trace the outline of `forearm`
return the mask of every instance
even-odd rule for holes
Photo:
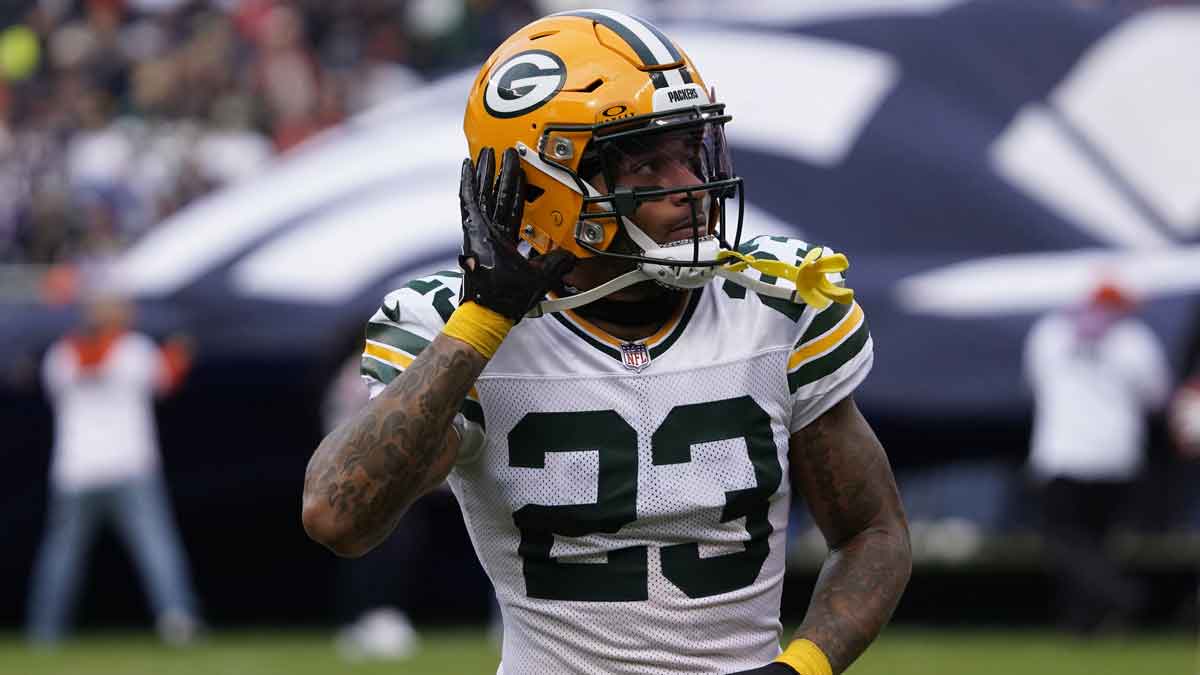
[[[361,555],[387,537],[409,505],[446,476],[453,465],[457,445],[448,448],[446,440],[453,417],[487,361],[477,350],[454,338],[440,334],[402,374],[358,413],[323,440],[308,464],[304,489],[304,525],[311,536],[341,555]]]
[[[792,482],[805,499],[831,550],[822,568],[805,618],[796,636],[816,644],[826,656],[834,673],[842,673],[869,645],[889,621],[911,573],[911,550],[906,518],[885,451],[849,397],[793,436],[791,458]]]
[[[796,632],[795,638],[806,638],[819,646],[828,658],[834,673],[841,673],[867,648],[888,622],[907,584],[911,569],[911,553],[907,530],[902,522],[865,530],[838,548],[830,551],[819,576],[804,620]]]

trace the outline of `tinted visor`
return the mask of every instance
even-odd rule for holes
[[[721,122],[684,121],[681,125],[665,119],[663,127],[650,127],[636,131],[614,134],[612,138],[596,136],[579,168],[582,175],[594,183],[596,175],[602,177],[608,192],[634,190],[651,198],[661,198],[673,192],[701,190],[706,191],[718,190],[711,197],[723,196],[726,189],[708,184],[731,179],[734,174]]]

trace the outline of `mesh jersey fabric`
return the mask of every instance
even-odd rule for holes
[[[858,304],[832,306],[822,311],[763,298],[729,282],[716,281],[697,291],[663,329],[630,350],[571,312],[520,322],[481,374],[461,414],[485,430],[486,442],[477,456],[461,458],[449,477],[477,553],[495,587],[505,623],[501,671],[507,675],[551,673],[726,673],[762,665],[779,654],[779,611],[791,493],[788,478],[788,437],[850,393],[871,369],[872,343]],[[390,294],[369,324],[362,369],[374,395],[409,364],[441,329],[456,297],[461,276],[448,271],[416,281]],[[798,240],[780,237],[752,239],[742,250],[781,260],[801,259],[809,246]]]

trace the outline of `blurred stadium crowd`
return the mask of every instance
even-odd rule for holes
[[[7,3],[0,10],[0,194],[0,263],[52,264],[101,258],[127,245],[170,214],[206,192],[257,172],[267,161],[356,112],[405,93],[440,72],[480,61],[503,37],[535,17],[576,3],[559,0],[363,0],[331,3],[309,0],[39,0]],[[1146,0],[1074,0],[1082,6],[1135,8],[1157,3]]]
[[[383,100],[402,95],[439,71],[481,60],[502,37],[548,8],[530,0],[364,0],[360,2],[245,0],[42,0],[35,3],[6,3],[0,11],[0,221],[0,263],[50,264],[101,257],[131,242],[173,212],[206,192],[257,172],[270,159],[350,115]]]

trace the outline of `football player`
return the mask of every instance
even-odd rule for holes
[[[554,14],[518,30],[486,61],[470,91],[464,123],[471,156],[462,167],[460,194],[464,238],[460,270],[435,273],[390,293],[367,326],[363,369],[374,395],[367,407],[321,442],[306,471],[303,518],[308,534],[340,555],[361,555],[387,535],[413,501],[448,478],[460,504],[477,553],[497,591],[505,622],[500,674],[555,673],[735,673],[827,675],[844,671],[886,625],[910,574],[910,548],[906,522],[886,454],[850,397],[872,364],[872,344],[862,310],[842,282],[845,257],[795,239],[774,236],[741,242],[741,181],[732,170],[722,130],[730,117],[687,56],[652,24],[611,10]],[[789,646],[781,654],[779,616],[788,516],[794,494],[804,498],[830,547],[806,616]]]

